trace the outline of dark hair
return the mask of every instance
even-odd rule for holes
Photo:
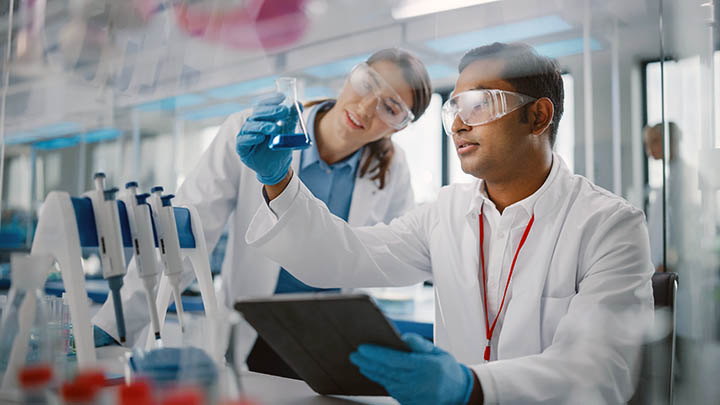
[[[412,93],[412,104],[411,109],[415,121],[423,115],[429,104],[432,93],[430,79],[424,64],[414,55],[408,51],[398,48],[389,48],[375,52],[365,61],[369,65],[382,61],[392,62],[402,70],[404,79],[410,85]],[[360,167],[360,177],[373,173],[371,180],[378,180],[380,190],[385,186],[385,178],[394,154],[393,142],[388,138],[383,138],[366,145],[368,152],[364,161]]]
[[[505,44],[496,42],[492,44],[475,48],[465,53],[460,62],[458,69],[460,73],[471,63],[481,60],[497,59],[505,62],[500,78],[511,84],[517,92],[539,99],[545,97],[549,98],[553,104],[554,110],[554,116],[549,128],[549,138],[551,147],[554,146],[559,123],[563,113],[564,90],[563,86],[562,75],[557,62],[553,59],[538,54],[531,46],[520,43]]]

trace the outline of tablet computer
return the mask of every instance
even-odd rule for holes
[[[349,355],[361,344],[374,344],[405,351],[410,351],[391,322],[385,317],[369,296],[363,294],[283,294],[265,298],[236,301],[235,307],[258,333],[315,392],[325,395],[352,395],[373,396],[388,395],[384,388],[362,376],[356,366],[350,362]]]

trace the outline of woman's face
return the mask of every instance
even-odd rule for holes
[[[326,117],[330,119],[335,130],[330,134],[325,135],[339,138],[358,148],[375,141],[388,136],[397,131],[378,116],[378,98],[372,92],[362,97],[354,88],[347,79],[345,84],[337,99],[335,106],[329,111]],[[378,61],[369,66],[381,76],[384,81],[391,86],[404,102],[408,108],[412,108],[412,89],[405,79],[401,68],[389,61]],[[379,108],[385,108],[382,104]]]

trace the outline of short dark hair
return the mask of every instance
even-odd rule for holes
[[[548,97],[554,106],[554,116],[549,128],[549,138],[551,146],[554,146],[559,123],[563,113],[564,90],[561,71],[557,62],[553,59],[538,54],[531,46],[520,43],[509,44],[496,42],[492,44],[475,48],[464,54],[459,64],[459,74],[471,63],[481,60],[497,59],[502,60],[505,64],[500,78],[511,84],[517,92],[536,98]]]

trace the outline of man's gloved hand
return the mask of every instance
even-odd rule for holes
[[[373,345],[360,345],[357,351],[350,355],[351,362],[357,366],[362,374],[371,380],[383,386],[393,398],[397,399],[402,404],[467,404],[473,389],[473,375],[469,368],[459,363],[448,353],[438,348],[417,334],[408,333],[402,337],[413,352],[409,353]]]
[[[267,147],[271,137],[278,134],[288,134],[292,133],[298,119],[296,111],[280,104],[284,99],[284,95],[280,93],[275,93],[260,99],[256,102],[252,113],[245,121],[236,138],[236,150],[244,164],[256,172],[256,176],[261,183],[268,185],[278,184],[287,174],[292,160],[292,152],[288,150],[271,150]]]

